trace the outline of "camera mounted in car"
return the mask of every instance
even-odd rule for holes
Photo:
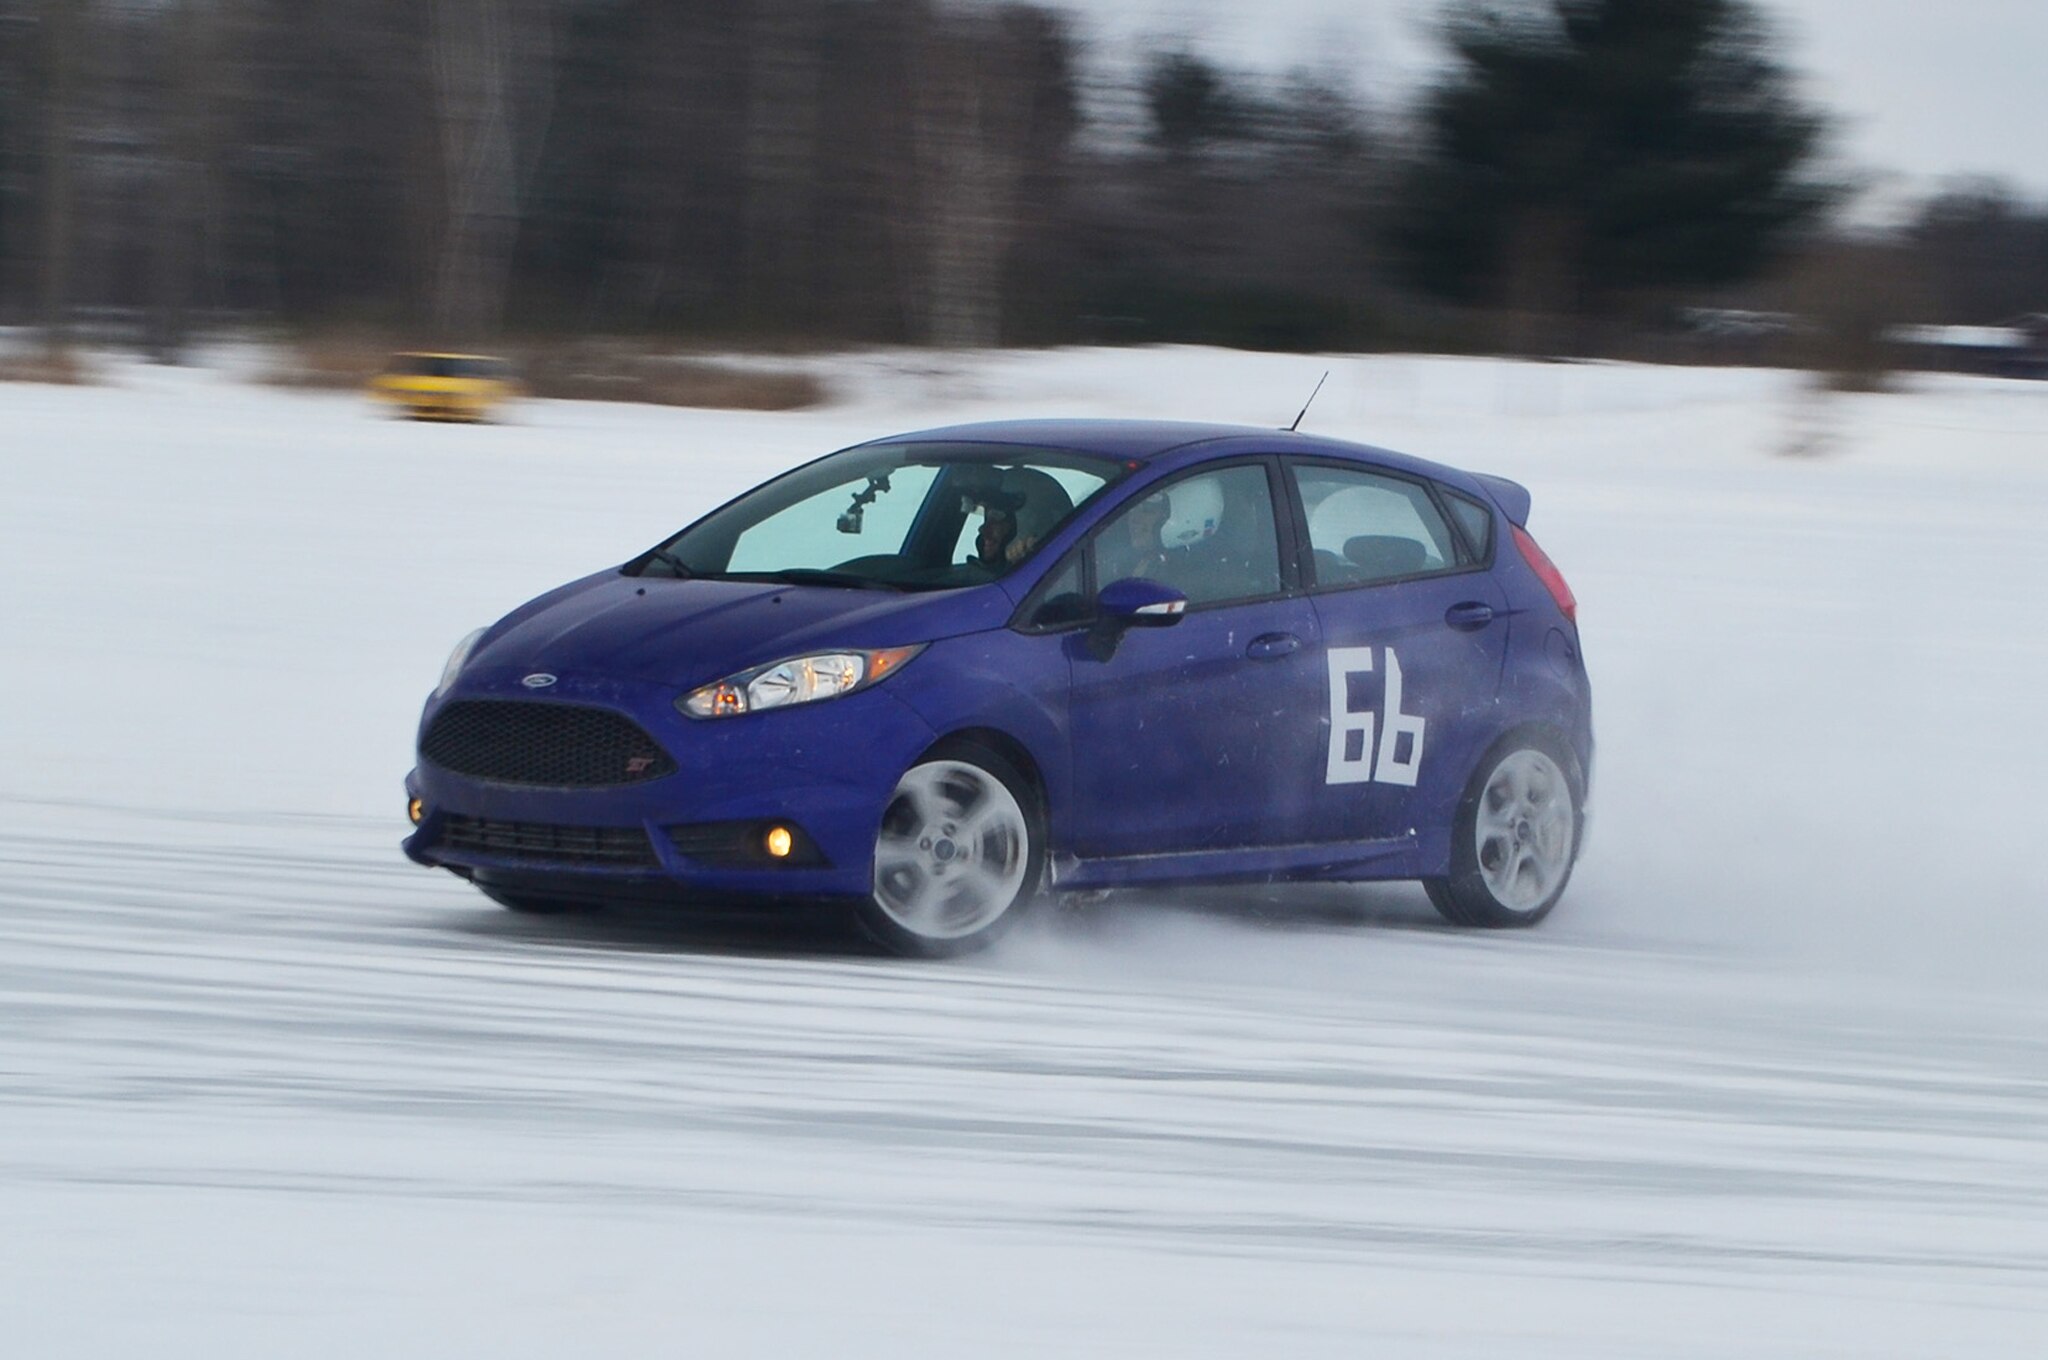
[[[869,476],[866,487],[855,495],[849,508],[838,517],[836,529],[843,534],[857,535],[863,531],[864,509],[882,493],[890,490],[890,480],[887,473],[877,473]]]

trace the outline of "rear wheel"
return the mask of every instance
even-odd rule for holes
[[[1576,760],[1562,747],[1539,736],[1523,736],[1501,743],[1481,764],[1459,806],[1453,828],[1450,875],[1424,882],[1431,900],[1444,917],[1457,925],[1495,928],[1533,926],[1551,911],[1569,883],[1582,828],[1582,786]]]
[[[985,946],[1008,928],[1036,893],[1043,865],[1042,821],[1033,787],[1005,758],[978,744],[962,743],[939,748],[905,772],[891,795],[877,835],[872,892],[857,910],[860,923],[869,935],[896,953],[926,957],[958,954]]]

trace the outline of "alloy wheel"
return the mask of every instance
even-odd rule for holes
[[[1030,824],[1015,794],[991,772],[967,761],[940,759],[913,766],[899,781],[884,815],[875,854],[874,901],[889,920],[911,935],[934,942],[958,939],[987,929],[1017,901],[1030,867]]]

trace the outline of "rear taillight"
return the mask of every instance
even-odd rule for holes
[[[1566,619],[1576,624],[1576,599],[1560,571],[1532,537],[1519,525],[1510,525],[1514,538],[1522,556],[1542,582]]]

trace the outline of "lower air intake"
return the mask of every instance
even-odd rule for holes
[[[657,867],[659,862],[643,829],[586,827],[449,817],[443,824],[440,843],[445,848],[508,858],[580,866]]]

